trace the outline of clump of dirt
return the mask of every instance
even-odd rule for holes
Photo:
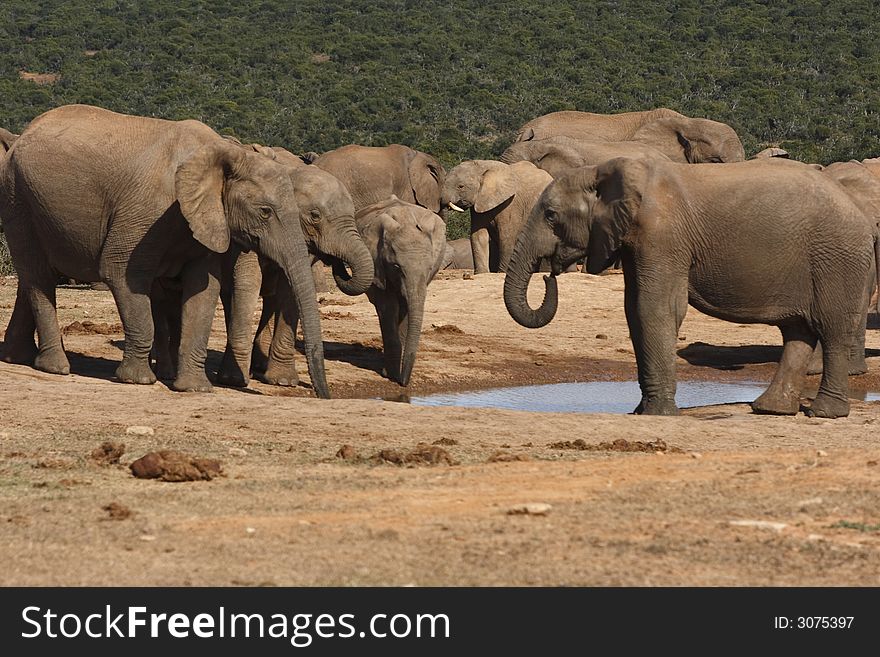
[[[441,447],[420,443],[412,450],[406,453],[393,449],[382,449],[370,459],[376,463],[389,463],[397,465],[437,465],[441,464],[456,465],[449,453]]]
[[[106,511],[108,515],[104,520],[114,520],[119,521],[127,519],[133,516],[134,512],[127,507],[117,502],[112,502],[102,507],[102,510]]]
[[[85,335],[89,334],[110,335],[123,333],[123,326],[119,323],[109,324],[105,322],[93,322],[89,320],[82,321],[75,321],[69,324],[62,329],[63,335]]]
[[[447,437],[443,437],[439,439],[432,442],[433,445],[438,445],[453,446],[459,444],[457,440]]]
[[[357,301],[345,298],[328,298],[324,296],[320,296],[318,299],[318,304],[321,306],[331,305],[338,306],[347,306],[354,305],[358,303]]]
[[[530,456],[526,454],[500,451],[495,451],[487,460],[488,463],[503,462],[519,462],[532,460]]]
[[[352,314],[347,312],[343,312],[333,310],[321,311],[321,317],[325,319],[343,319],[352,318],[355,316]]]
[[[65,470],[74,468],[76,464],[73,459],[63,458],[53,458],[44,458],[37,461],[33,466],[36,469],[50,469]]]
[[[352,446],[344,443],[336,453],[336,457],[345,460],[354,460],[358,458],[358,454],[356,449]]]
[[[95,463],[102,466],[106,466],[118,464],[121,457],[124,453],[125,449],[125,444],[111,441],[104,441],[101,445],[91,452],[90,457]]]
[[[161,450],[157,452],[151,452],[133,462],[130,467],[133,475],[137,478],[148,479],[158,479],[168,482],[173,482],[209,480],[223,475],[222,464],[217,460],[194,457],[174,450]]]
[[[441,325],[433,324],[432,329],[433,333],[439,334],[454,335],[463,335],[464,331],[457,326],[452,324],[445,324]]]
[[[559,449],[589,451],[641,452],[684,453],[680,447],[670,446],[663,440],[659,438],[655,441],[631,441],[624,439],[618,439],[612,442],[601,442],[597,444],[588,444],[582,439],[577,439],[573,441],[561,441],[549,444],[548,447],[552,449]]]

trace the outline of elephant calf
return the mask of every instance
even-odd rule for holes
[[[504,299],[511,316],[524,327],[542,327],[553,318],[557,305],[556,275],[570,263],[586,256],[589,273],[603,271],[618,255],[622,258],[625,284],[625,312],[636,357],[642,397],[636,413],[675,415],[675,352],[678,331],[689,303],[702,312],[728,321],[777,325],[782,331],[784,350],[772,384],[751,406],[756,413],[793,414],[799,411],[801,387],[811,353],[818,340],[824,346],[824,369],[819,390],[807,413],[830,418],[848,415],[848,358],[868,306],[867,289],[875,266],[876,228],[842,187],[812,167],[776,158],[702,167],[618,158],[599,165],[572,170],[549,185],[518,239],[505,280]],[[530,309],[525,292],[541,257],[551,257],[552,267],[540,309]]]
[[[420,338],[427,287],[441,266],[446,246],[446,225],[438,215],[422,207],[402,201],[393,195],[388,199],[364,208],[355,215],[357,226],[374,259],[375,278],[367,293],[378,314],[383,342],[384,367],[386,376],[406,387],[409,383]]]

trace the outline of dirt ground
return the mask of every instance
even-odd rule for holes
[[[848,419],[754,416],[745,404],[692,408],[675,418],[526,412],[409,405],[400,388],[382,378],[378,321],[366,298],[320,293],[328,377],[334,400],[316,400],[307,385],[279,389],[253,382],[248,390],[217,388],[210,394],[175,394],[164,385],[132,386],[112,381],[124,338],[110,293],[80,288],[60,288],[58,307],[73,374],[63,378],[0,362],[0,585],[880,585],[880,403],[855,401]],[[462,272],[444,272],[431,286],[421,348],[409,394],[567,381],[632,380],[637,372],[622,310],[623,276],[569,274],[560,278],[560,307],[556,319],[542,330],[523,329],[508,316],[502,301],[503,274],[464,277]],[[769,381],[781,348],[776,328],[720,322],[690,309],[679,336],[679,380]],[[134,478],[128,466],[149,451],[171,449],[222,462],[223,477],[178,483]],[[880,388],[880,332],[872,328],[868,336],[870,374],[850,379],[854,394]],[[0,327],[5,327],[14,300],[15,279],[0,280]],[[222,316],[217,312],[208,367],[216,367],[224,342]],[[105,441],[125,444],[116,464],[91,454]]]

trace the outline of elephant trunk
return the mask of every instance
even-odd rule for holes
[[[356,229],[352,226],[351,233],[339,241],[338,245],[327,248],[324,252],[333,258],[331,265],[335,282],[341,291],[350,296],[356,296],[364,293],[372,283],[374,276],[374,266],[373,259],[366,245]],[[351,274],[346,269],[346,265],[350,268]]]
[[[414,365],[419,344],[422,326],[426,293],[421,285],[407,282],[407,302],[408,306],[407,321],[405,327],[401,327],[401,342],[403,346],[399,382],[404,387],[408,386]]]
[[[528,328],[540,328],[549,323],[555,315],[558,304],[558,292],[555,274],[544,276],[545,292],[541,305],[536,310],[530,307],[527,298],[527,292],[532,273],[538,270],[541,258],[551,256],[555,249],[549,246],[556,243],[556,238],[539,216],[536,221],[531,219],[520,234],[507,267],[504,284],[504,301],[510,315],[518,323]]]
[[[313,389],[319,398],[330,398],[325,372],[323,348],[320,323],[320,315],[316,297],[316,292],[310,266],[311,261],[306,248],[305,241],[283,233],[279,238],[266,241],[269,247],[264,249],[265,255],[279,265],[287,278],[294,295],[301,322],[304,341],[304,348]]]

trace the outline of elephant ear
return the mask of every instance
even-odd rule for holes
[[[226,140],[218,139],[199,148],[178,166],[175,175],[175,191],[180,208],[190,227],[196,240],[214,252],[223,253],[228,250],[230,242],[230,233],[224,210],[222,196],[225,178],[230,174],[246,152],[243,148]]]
[[[584,173],[584,185],[585,191],[596,195],[597,201],[593,210],[594,214],[589,237],[586,266],[588,273],[597,274],[612,265],[622,244],[624,237],[629,230],[640,207],[642,198],[641,190],[647,175],[647,169],[644,161],[628,158],[618,158],[594,167],[587,167]]]
[[[384,290],[386,286],[386,280],[384,268],[384,255],[385,243],[387,236],[398,230],[401,226],[388,211],[381,209],[357,219],[358,229],[372,257],[375,266],[373,284],[377,288]]]
[[[415,152],[414,156],[409,163],[408,172],[413,193],[417,203],[433,212],[440,212],[440,196],[445,176],[445,171],[441,164],[433,157],[421,152]]]
[[[475,197],[473,209],[477,212],[482,213],[487,212],[497,207],[514,196],[516,192],[516,182],[515,177],[510,167],[514,165],[505,165],[498,167],[491,167],[482,174],[479,188]]]
[[[633,136],[633,140],[653,147],[660,151],[673,161],[680,162],[694,162],[694,156],[691,141],[687,138],[688,119],[672,117],[660,119],[647,123],[638,129]]]

